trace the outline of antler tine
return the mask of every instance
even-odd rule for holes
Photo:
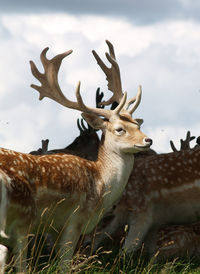
[[[82,133],[84,132],[84,131],[81,126],[80,123],[79,117],[77,120],[77,126],[81,134]]]
[[[136,95],[136,96],[129,100],[128,101],[124,107],[125,108],[127,109],[127,112],[131,114],[132,116],[132,114],[137,108],[140,103],[142,94],[142,87],[143,86],[139,85],[137,94]],[[132,107],[129,110],[128,107],[133,103]]]
[[[183,150],[190,149],[190,142],[195,139],[195,136],[191,136],[190,131],[188,131],[186,135],[186,139],[185,140],[181,139],[180,141],[181,143],[180,150]]]
[[[100,88],[97,88],[96,95],[96,108],[105,108],[103,107],[105,106],[101,105],[103,97],[104,97],[104,93],[100,91]]]
[[[40,58],[44,68],[44,74],[39,72],[34,62],[30,60],[31,69],[32,73],[35,77],[37,80],[41,82],[41,86],[36,85],[32,84],[31,87],[37,90],[40,94],[39,100],[40,99],[41,101],[44,97],[48,97],[53,100],[54,100],[63,105],[63,102],[71,103],[64,95],[62,92],[58,83],[58,73],[61,63],[64,58],[72,53],[72,49],[64,53],[58,55],[51,59],[46,59],[46,54],[49,48],[47,46],[42,52],[40,56]]]
[[[82,117],[81,122],[81,124],[82,128],[86,131],[88,131],[88,128],[85,126],[84,121],[85,121]]]
[[[44,139],[46,140],[42,140],[42,153],[45,154],[47,153],[48,149],[49,139]]]
[[[170,145],[172,149],[173,152],[177,152],[178,151],[175,146],[172,140],[170,140]]]
[[[122,88],[121,84],[121,80],[120,71],[119,67],[116,61],[113,45],[107,40],[106,41],[109,49],[109,53],[110,54],[106,53],[106,56],[108,60],[111,64],[112,65],[111,68],[108,68],[104,63],[96,52],[96,51],[93,50],[92,52],[98,64],[101,68],[105,74],[108,82],[108,88],[112,93],[113,91],[113,95],[109,100],[105,101],[102,102],[101,105],[109,105],[113,103],[115,101],[119,103],[121,100],[123,96]]]
[[[80,94],[80,83],[79,81],[76,90],[76,94],[77,102],[72,101],[66,98],[62,92],[59,85],[58,80],[58,73],[62,60],[67,56],[72,53],[72,50],[63,53],[58,55],[51,59],[47,59],[46,54],[49,48],[47,46],[42,52],[40,57],[44,68],[44,73],[40,73],[33,61],[30,61],[31,69],[32,73],[35,77],[41,83],[41,87],[32,83],[31,87],[37,90],[40,94],[39,100],[42,100],[45,96],[53,100],[66,107],[79,110],[80,111],[88,113],[92,113],[109,119],[112,115],[112,111],[97,108],[93,108],[87,107],[84,103]]]
[[[120,103],[119,104],[113,111],[114,114],[117,114],[121,111],[125,104],[127,97],[127,92],[124,92],[124,94]]]
[[[198,136],[196,140],[197,147],[198,146],[200,146],[200,136]]]

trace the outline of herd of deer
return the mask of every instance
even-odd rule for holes
[[[199,249],[198,245],[200,234],[200,212],[200,157],[199,138],[196,146],[191,149],[189,144],[193,138],[188,132],[186,140],[182,142],[181,150],[177,151],[171,142],[173,153],[159,154],[150,149],[153,141],[139,130],[143,119],[133,119],[132,114],[140,103],[142,90],[140,85],[136,96],[127,101],[127,93],[122,91],[119,67],[116,60],[113,45],[107,40],[109,51],[105,56],[112,67],[107,67],[94,50],[93,55],[106,76],[108,83],[108,89],[114,94],[106,101],[102,101],[103,94],[98,91],[96,99],[98,107],[94,108],[86,106],[80,94],[80,81],[76,89],[76,102],[67,99],[61,90],[58,81],[58,72],[63,58],[71,54],[72,49],[49,60],[46,58],[47,48],[42,51],[41,58],[45,73],[40,73],[34,63],[30,62],[32,73],[41,85],[30,85],[40,93],[40,100],[47,97],[66,107],[82,111],[82,116],[88,124],[78,120],[80,135],[71,145],[63,149],[48,150],[48,140],[43,140],[41,149],[27,154],[0,148],[0,187],[1,191],[0,218],[0,273],[4,273],[8,257],[8,248],[13,252],[13,264],[17,271],[26,273],[27,263],[28,235],[33,235],[42,232],[44,227],[48,227],[48,232],[51,236],[60,259],[59,266],[61,271],[66,272],[81,235],[89,234],[85,239],[84,244],[93,243],[93,250],[97,249],[108,234],[115,238],[124,227],[129,226],[123,247],[124,252],[134,252],[140,248],[143,242],[149,254],[154,254],[159,250],[160,255],[168,257],[172,255],[179,256],[183,254],[194,255]],[[92,232],[98,224],[97,233],[94,240]],[[102,136],[100,141],[96,131],[102,130]],[[112,104],[111,109],[103,108]]]

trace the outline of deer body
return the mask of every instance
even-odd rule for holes
[[[110,213],[114,217],[105,225],[104,223],[103,231],[111,235],[115,235],[119,228],[128,225],[129,230],[124,245],[124,250],[128,252],[135,251],[142,246],[141,245],[144,241],[146,250],[152,254],[159,250],[161,254],[167,257],[167,254],[174,254],[178,255],[183,253],[179,246],[184,245],[185,251],[188,244],[188,252],[192,254],[191,245],[191,238],[196,239],[200,235],[198,230],[199,224],[195,225],[194,223],[200,220],[200,170],[199,166],[200,158],[200,150],[198,147],[193,149],[151,156],[144,159],[137,159],[134,164],[134,168],[119,202],[116,206]],[[103,232],[96,237],[94,245],[95,250],[106,236]],[[174,241],[174,245],[170,244],[166,247],[167,238],[170,242]],[[161,235],[166,234],[166,237],[161,239]],[[88,240],[86,237],[86,244]]]
[[[175,225],[169,225],[164,228],[160,229],[158,232],[156,245],[156,249],[158,252],[158,258],[167,259],[181,257],[185,257],[189,256],[190,257],[199,256],[200,254],[200,223],[191,223],[193,224]]]
[[[15,152],[10,150],[0,149],[0,174],[2,175],[1,184],[5,184],[7,193],[6,208],[4,205],[4,210],[1,216],[1,224],[5,224],[5,230],[1,226],[2,235],[5,234],[12,238],[14,232],[18,239],[24,238],[28,232],[34,232],[38,227],[41,220],[41,216],[46,208],[52,210],[51,219],[47,213],[46,221],[44,213],[43,223],[52,222],[52,227],[62,234],[61,238],[59,245],[64,246],[66,242],[72,241],[70,254],[73,254],[77,242],[82,232],[89,233],[94,228],[103,212],[109,209],[112,204],[118,199],[124,188],[130,174],[133,163],[133,158],[132,153],[138,150],[134,146],[134,135],[125,149],[130,151],[123,152],[118,142],[110,143],[107,139],[105,133],[99,152],[98,160],[94,162],[72,155],[65,155],[61,154],[37,156]],[[129,127],[133,127],[133,131],[137,130],[136,125],[130,123]],[[145,135],[140,133],[141,137],[140,143],[144,142]],[[67,222],[66,228],[63,233],[62,230]],[[30,225],[36,228],[31,229]]]
[[[193,149],[195,150],[190,150],[154,156],[147,159],[144,164],[141,164],[135,172],[131,176],[129,180],[132,183],[127,187],[127,191],[125,195],[129,195],[129,192],[132,188],[136,191],[131,191],[131,197],[127,200],[129,201],[128,208],[130,207],[129,232],[124,245],[125,250],[135,250],[151,229],[153,233],[148,234],[151,239],[149,246],[150,251],[155,250],[156,231],[164,225],[173,224],[177,224],[194,223],[200,219],[200,172],[198,167],[200,158],[200,149]],[[134,241],[138,238],[138,243],[134,245]],[[122,197],[121,203],[125,202]],[[138,174],[139,169],[141,173]]]

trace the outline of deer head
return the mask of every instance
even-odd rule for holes
[[[33,62],[30,62],[33,75],[41,82],[41,86],[31,85],[31,87],[37,90],[40,94],[40,101],[45,97],[48,97],[53,100],[64,106],[82,111],[82,115],[87,122],[95,129],[101,129],[104,134],[112,135],[117,142],[121,142],[124,137],[127,130],[126,126],[132,126],[133,130],[132,132],[136,133],[143,121],[140,119],[132,119],[131,115],[136,109],[140,103],[142,91],[140,85],[136,96],[127,101],[127,96],[126,91],[123,95],[121,88],[121,83],[119,67],[115,59],[114,49],[112,45],[109,41],[106,41],[109,47],[110,54],[105,54],[112,65],[111,69],[108,69],[101,60],[95,51],[92,51],[96,59],[106,74],[109,88],[115,94],[107,102],[101,104],[110,104],[116,101],[120,104],[114,110],[110,110],[88,107],[84,104],[80,94],[80,82],[77,84],[76,93],[77,102],[74,102],[66,98],[59,87],[57,74],[63,59],[73,52],[71,50],[56,56],[50,60],[46,59],[47,48],[44,49],[41,54],[41,60],[44,67],[44,74],[40,73]],[[153,143],[150,139],[143,136],[143,139],[138,141],[129,151],[132,153],[148,148]],[[103,117],[107,120],[104,120],[100,117]],[[137,140],[140,134],[140,132],[137,137]],[[130,131],[130,137],[132,134]],[[132,105],[130,109],[128,108]]]

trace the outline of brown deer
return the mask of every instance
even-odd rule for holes
[[[72,256],[78,240],[81,234],[91,232],[101,217],[121,195],[130,175],[134,161],[133,154],[149,148],[153,141],[140,131],[141,119],[133,119],[132,114],[139,105],[141,98],[141,86],[134,98],[127,100],[127,94],[122,92],[119,67],[116,61],[112,44],[106,40],[110,51],[106,55],[108,61],[112,64],[111,68],[104,67],[109,73],[109,88],[113,93],[113,99],[119,103],[118,107],[113,110],[102,109],[89,107],[85,105],[80,94],[80,81],[76,90],[77,102],[71,101],[64,96],[58,84],[58,72],[63,58],[71,54],[72,50],[60,54],[49,60],[46,56],[48,48],[44,49],[41,54],[41,60],[44,67],[44,73],[40,73],[33,62],[30,62],[33,75],[41,82],[41,86],[30,85],[40,93],[40,100],[47,97],[66,107],[82,111],[82,115],[92,127],[102,130],[102,137],[99,148],[97,161],[92,161],[72,155],[62,154],[57,154],[37,156],[21,153],[6,149],[0,149],[0,168],[1,190],[0,223],[1,245],[0,244],[1,271],[4,271],[7,245],[12,247],[16,257],[15,263],[17,271],[26,272],[26,262],[27,234],[38,232],[42,224],[48,225],[57,238],[57,252],[60,256],[60,266],[66,274],[67,262]],[[98,55],[93,51],[94,56],[98,61]]]
[[[196,223],[179,225],[169,225],[164,227],[158,231],[156,242],[157,257],[164,259],[168,259],[176,257],[183,257],[187,256],[191,257],[200,255],[200,222]],[[180,150],[186,150],[191,149],[190,142],[196,138],[191,135],[189,130],[186,135],[186,140],[180,139]],[[173,142],[174,141],[170,141],[170,144],[173,151],[176,152],[178,151]],[[195,148],[199,149],[199,136],[196,140],[196,144],[193,149]]]
[[[103,229],[94,242],[93,250],[95,250],[105,237],[105,234],[112,236],[121,228],[128,224],[128,231],[124,246],[124,250],[128,252],[135,251],[141,247],[142,242],[145,242],[145,247],[152,255],[158,250],[161,256],[165,257],[169,257],[173,255],[179,256],[186,255],[194,255],[194,252],[199,252],[197,238],[200,236],[199,231],[200,223],[194,223],[200,220],[200,206],[199,202],[200,190],[200,168],[199,164],[200,156],[200,149],[197,139],[197,144],[193,149],[189,149],[189,142],[194,139],[188,131],[185,141],[181,140],[181,151],[176,151],[171,153],[154,155],[141,160],[138,158],[134,163],[134,168],[122,196],[120,200],[109,214],[111,218],[102,223]],[[194,240],[196,244],[191,245]],[[86,238],[86,244],[89,239]],[[91,242],[91,237],[88,241]]]

